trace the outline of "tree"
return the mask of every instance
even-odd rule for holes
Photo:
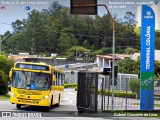
[[[14,64],[15,63],[11,60],[6,58],[6,56],[2,55],[0,57],[0,86],[1,90],[0,88],[0,94],[2,94],[3,95],[7,93],[8,88],[7,87],[7,83],[9,79],[8,75],[9,77],[9,72],[13,66]]]
[[[98,50],[92,52],[91,54],[94,59],[96,56],[96,55],[100,55],[111,54],[112,52],[112,48],[107,48],[109,47],[105,48],[102,48]]]
[[[139,50],[134,48],[129,48],[129,47],[125,49],[125,53],[129,54],[133,54],[137,52],[138,54],[139,52]]]
[[[8,89],[7,88],[7,75],[5,75],[5,74],[1,69],[0,71],[0,89],[1,87],[0,91],[0,95],[6,95]]]
[[[156,49],[160,49],[160,30],[156,30],[155,39],[156,37],[155,42],[156,42],[155,45]]]
[[[7,75],[8,75],[10,70],[13,66],[14,65],[14,61],[10,59],[6,58],[6,56],[2,55],[0,57],[0,70],[1,70]]]
[[[136,23],[135,19],[136,17],[134,16],[136,15],[131,12],[126,12],[126,15],[124,17],[124,24],[128,25],[132,25]]]
[[[76,45],[77,44],[77,40],[71,36],[67,35],[69,34],[63,33],[62,33],[59,39],[59,45],[60,51],[63,51],[63,53],[66,53],[67,49],[68,51],[70,47],[71,49],[71,47]]]
[[[82,44],[83,47],[88,48],[90,47],[89,43],[86,39]]]
[[[160,62],[159,61],[155,61],[154,65],[155,67],[154,71],[155,77],[158,77],[156,78],[160,79]]]
[[[22,32],[23,30],[23,26],[20,26],[24,23],[20,20],[18,19],[14,22],[12,22],[13,33]]]
[[[56,1],[51,4],[49,8],[41,11],[33,10],[28,13],[28,18],[21,20],[17,20],[12,23],[13,28],[17,30],[12,34],[11,33],[7,40],[4,41],[3,48],[6,52],[11,53],[11,52],[18,53],[19,51],[30,52],[32,51],[32,54],[47,53],[47,54],[54,53],[58,53],[59,55],[63,55],[73,46],[82,46],[93,51],[99,51],[102,47],[107,48],[112,48],[112,33],[113,35],[112,27],[112,23],[108,14],[101,16],[83,16],[74,15],[74,16],[70,14],[70,8],[61,5]],[[130,12],[127,12],[124,18],[124,22],[128,24],[126,25],[122,23],[121,24],[122,20],[117,19],[116,14],[113,19],[116,21],[115,25],[116,35],[116,53],[124,53],[127,47],[135,48],[139,49],[139,43],[140,45],[139,39],[135,31],[134,18],[134,14]],[[160,46],[159,42],[160,40],[158,36],[156,36],[156,40],[159,44],[155,43],[157,48]],[[101,53],[110,53],[110,49],[106,50]],[[23,27],[19,26],[23,23]],[[156,35],[160,35],[158,31]]]
[[[118,66],[118,72],[123,73],[136,74],[138,74],[138,66],[136,61],[128,58],[124,59],[117,61],[116,65]]]
[[[139,58],[138,56],[137,63],[138,69],[137,67],[138,71],[138,78],[140,78],[140,57]]]
[[[137,37],[140,38],[141,30],[141,28],[139,27],[137,28],[135,28],[134,31]]]
[[[30,46],[32,46],[32,42],[28,40],[26,35],[25,32],[19,32],[21,33],[17,33],[13,35],[8,39],[7,39],[6,43],[7,43],[6,49],[8,50],[5,50],[9,53],[17,53],[21,51],[29,51],[30,50]]]
[[[83,47],[79,46],[73,46],[72,48],[67,51],[67,54],[68,58],[71,58],[71,55],[73,60],[73,56],[75,58],[82,58],[87,54],[89,54],[89,50]]]

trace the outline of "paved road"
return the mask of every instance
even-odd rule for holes
[[[56,119],[63,120],[61,119],[68,120],[103,120],[101,119],[111,120],[115,119],[122,120],[129,120],[127,119],[134,120],[139,120],[144,119],[146,120],[150,118],[138,117],[139,118],[131,117],[110,117],[110,114],[108,113],[91,113],[79,114],[77,113],[76,102],[76,92],[71,89],[65,89],[63,102],[62,100],[59,107],[54,107],[49,111],[51,112],[45,112],[42,107],[37,107],[25,106],[20,109],[17,109],[15,105],[10,104],[9,100],[0,101],[0,116],[2,116],[2,111],[5,116],[7,111],[9,115],[11,111],[11,115],[14,116],[13,118],[9,117],[1,117],[0,119],[7,120],[5,119],[12,120],[10,119],[22,120],[22,118],[28,120],[36,119],[37,120],[44,119],[42,120],[53,119],[51,120]],[[38,117],[33,117],[36,116]],[[40,117],[41,116],[43,117]]]
[[[62,100],[59,107],[54,107],[48,112],[43,111],[43,107],[27,106],[22,106],[22,108],[21,109],[17,109],[15,104],[10,104],[9,100],[6,100],[0,101],[0,115],[1,117],[3,113],[3,117],[0,118],[1,119],[17,119],[15,120],[21,119],[19,120],[23,119],[20,117],[22,116],[24,120],[25,119],[28,119],[28,117],[30,117],[29,119],[38,119],[37,120],[41,119],[45,120],[46,119],[64,119],[77,120],[81,120],[82,118],[77,112],[76,103],[76,92],[72,89],[65,89],[63,101]],[[84,119],[88,119],[97,120],[104,119],[102,118],[88,117],[88,116],[87,117],[83,117],[83,118]],[[8,114],[7,116],[9,116],[9,114],[12,116],[13,116],[13,118],[9,117],[5,117],[6,114]],[[37,116],[38,117],[33,117],[33,116]],[[43,117],[40,117],[41,116]]]
[[[51,111],[76,111],[76,92],[71,89],[66,89],[64,93],[64,97],[60,104],[60,107],[55,107],[51,108],[50,112]],[[35,110],[39,110],[40,107],[23,106],[22,105],[22,109],[17,109],[15,104],[10,104],[9,100],[3,100],[5,101],[0,101],[0,111],[15,111],[28,110],[32,110],[33,108],[33,112]],[[69,106],[71,107],[68,107]]]

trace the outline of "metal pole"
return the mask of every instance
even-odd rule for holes
[[[126,106],[125,110],[127,110],[127,96],[128,92],[127,94],[128,88],[128,81],[126,77]]]
[[[97,6],[104,6],[106,9],[111,20],[112,20],[113,34],[113,40],[112,53],[112,57],[113,55],[112,60],[112,69],[113,67],[112,74],[112,84],[113,82],[112,87],[112,110],[114,110],[114,77],[115,79],[114,72],[114,62],[115,56],[114,58],[115,50],[115,22],[111,15],[109,10],[105,4],[76,4],[78,5],[73,5],[73,7],[82,7]]]
[[[110,82],[111,78],[109,78],[109,82],[108,91],[108,97],[107,106],[107,110],[109,110],[109,100],[110,94],[109,96],[110,92],[110,88],[111,80]]]
[[[102,78],[101,91],[102,96],[101,97],[101,109],[103,112],[103,103],[104,91],[104,78]]]
[[[105,74],[105,79],[104,84],[105,82],[104,87],[104,92],[106,89],[106,82],[107,84],[106,80],[106,76]],[[104,111],[105,109],[105,100],[106,102],[105,97],[106,95],[104,93]]]
[[[3,41],[12,33],[10,33],[8,34],[2,39],[1,38],[1,34],[0,37],[0,54],[1,56],[2,49],[1,45],[2,47],[2,41]],[[19,27],[17,27],[13,30],[15,30]],[[19,25],[22,26],[23,26],[23,24]],[[7,24],[10,25],[12,24]]]
[[[115,33],[114,26],[114,22],[112,23],[113,27],[113,43],[112,48],[113,46],[112,51],[112,110],[114,110],[114,84],[115,76],[115,72],[113,71],[115,71],[114,67],[115,61]]]

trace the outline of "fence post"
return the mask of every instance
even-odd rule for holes
[[[107,83],[109,83],[108,90],[108,97],[107,106],[107,110],[109,110],[109,100],[110,88],[111,80],[110,79],[112,78],[109,78],[109,82]]]
[[[125,108],[127,111],[127,97],[128,85],[128,81],[126,77],[126,108]]]
[[[107,80],[106,79],[106,75],[105,75],[104,88],[104,92],[106,90],[106,86]],[[105,109],[105,93],[104,95],[104,111]]]
[[[104,91],[104,86],[103,88],[104,84],[104,78],[102,78],[101,89],[102,98],[101,99],[101,109],[103,112],[103,103]]]

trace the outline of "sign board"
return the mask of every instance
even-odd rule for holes
[[[70,3],[71,10],[71,14],[78,15],[97,15],[97,0],[71,0]]]
[[[103,75],[111,75],[112,73],[111,68],[103,68]]]
[[[155,34],[155,16],[154,12],[151,7],[150,7],[146,5],[142,5],[142,17],[141,38],[141,57],[140,74],[141,81],[140,88],[140,109],[143,110],[153,110],[154,108],[154,58]]]
[[[16,68],[26,69],[35,70],[40,70],[49,71],[49,69],[50,71],[49,66],[37,65],[29,64],[21,63],[17,63],[15,67]]]

